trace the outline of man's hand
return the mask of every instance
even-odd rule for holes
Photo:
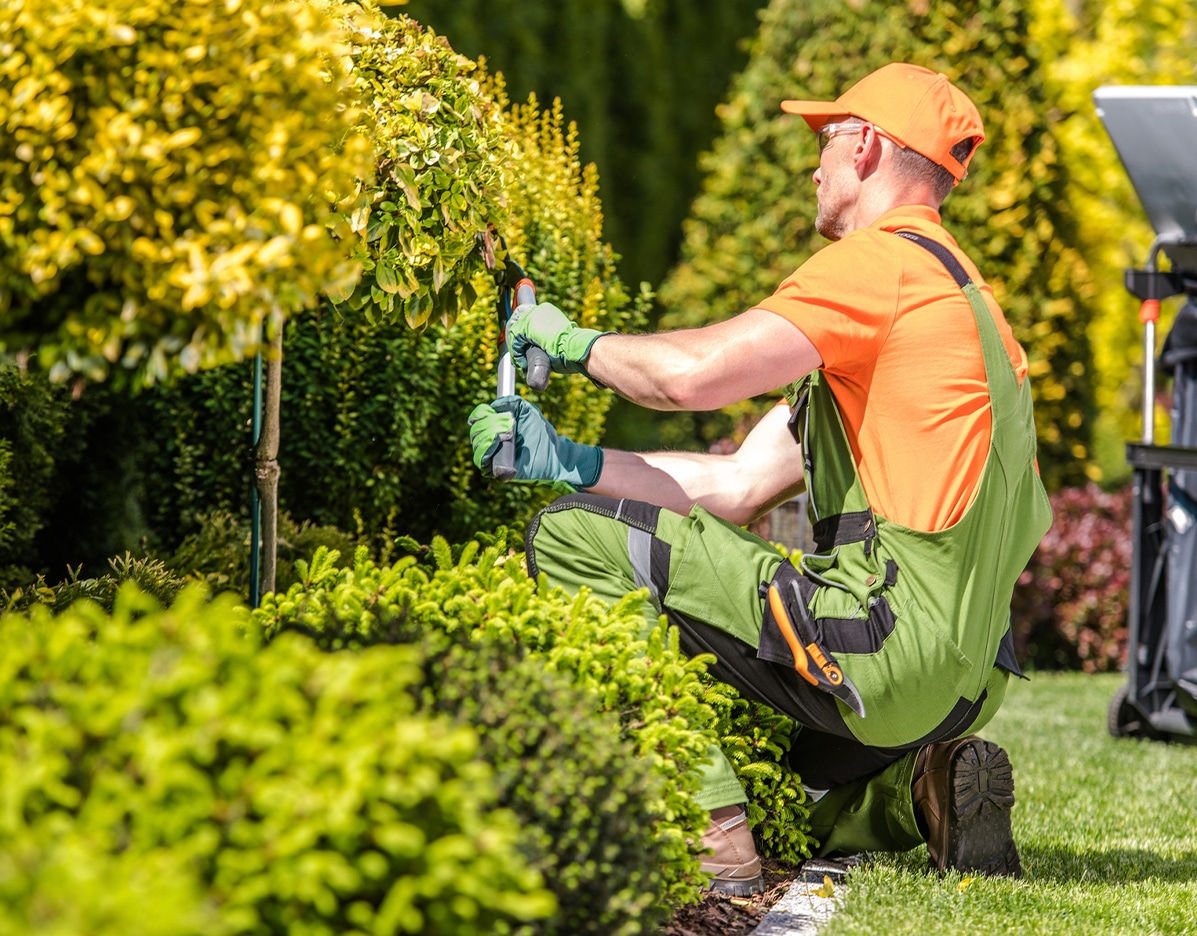
[[[587,374],[585,363],[594,342],[605,333],[592,329],[580,328],[559,309],[548,302],[534,306],[518,309],[508,322],[507,333],[513,358],[522,371],[527,371],[526,353],[530,345],[537,345],[547,353],[552,372],[567,374],[578,373]]]
[[[502,441],[514,437],[516,446],[515,480],[564,483],[575,491],[596,484],[602,471],[603,455],[601,448],[577,443],[557,433],[535,406],[518,396],[507,396],[495,400],[493,404],[479,404],[468,417],[474,464],[480,469],[491,474],[492,461]]]

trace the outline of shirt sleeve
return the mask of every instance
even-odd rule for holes
[[[809,339],[821,356],[824,370],[848,375],[856,373],[875,360],[893,325],[900,295],[901,269],[889,245],[879,242],[874,232],[861,230],[820,250],[780,284],[774,294],[755,305],[790,320]]]

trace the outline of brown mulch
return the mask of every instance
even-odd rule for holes
[[[671,921],[660,930],[660,936],[745,936],[753,931],[776,902],[784,896],[789,887],[799,876],[800,867],[769,859],[762,858],[765,887],[764,893],[747,897],[732,897],[712,891],[706,891],[699,902],[680,908]]]

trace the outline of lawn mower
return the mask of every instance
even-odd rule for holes
[[[1127,679],[1111,699],[1107,725],[1112,736],[1197,743],[1197,86],[1101,87],[1093,94],[1097,110],[1155,231],[1144,268],[1125,270],[1125,288],[1141,301],[1140,320],[1143,325],[1142,441],[1127,443],[1127,459],[1132,471],[1132,561],[1128,618]],[[1155,445],[1156,371],[1171,382],[1170,439],[1167,445]],[[1156,334],[1161,300],[1180,295],[1186,297],[1157,355]],[[1161,255],[1169,260],[1168,269],[1160,269]]]

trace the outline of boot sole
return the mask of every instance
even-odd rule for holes
[[[978,872],[986,875],[1020,877],[1022,869],[1011,827],[1011,813],[1014,802],[1013,771],[1006,752],[992,742],[976,739],[961,747],[952,759],[950,782],[952,794],[948,819],[947,868],[964,872]]]
[[[763,875],[759,875],[755,878],[740,880],[715,879],[708,885],[708,889],[730,896],[737,896],[744,897],[764,893]]]

